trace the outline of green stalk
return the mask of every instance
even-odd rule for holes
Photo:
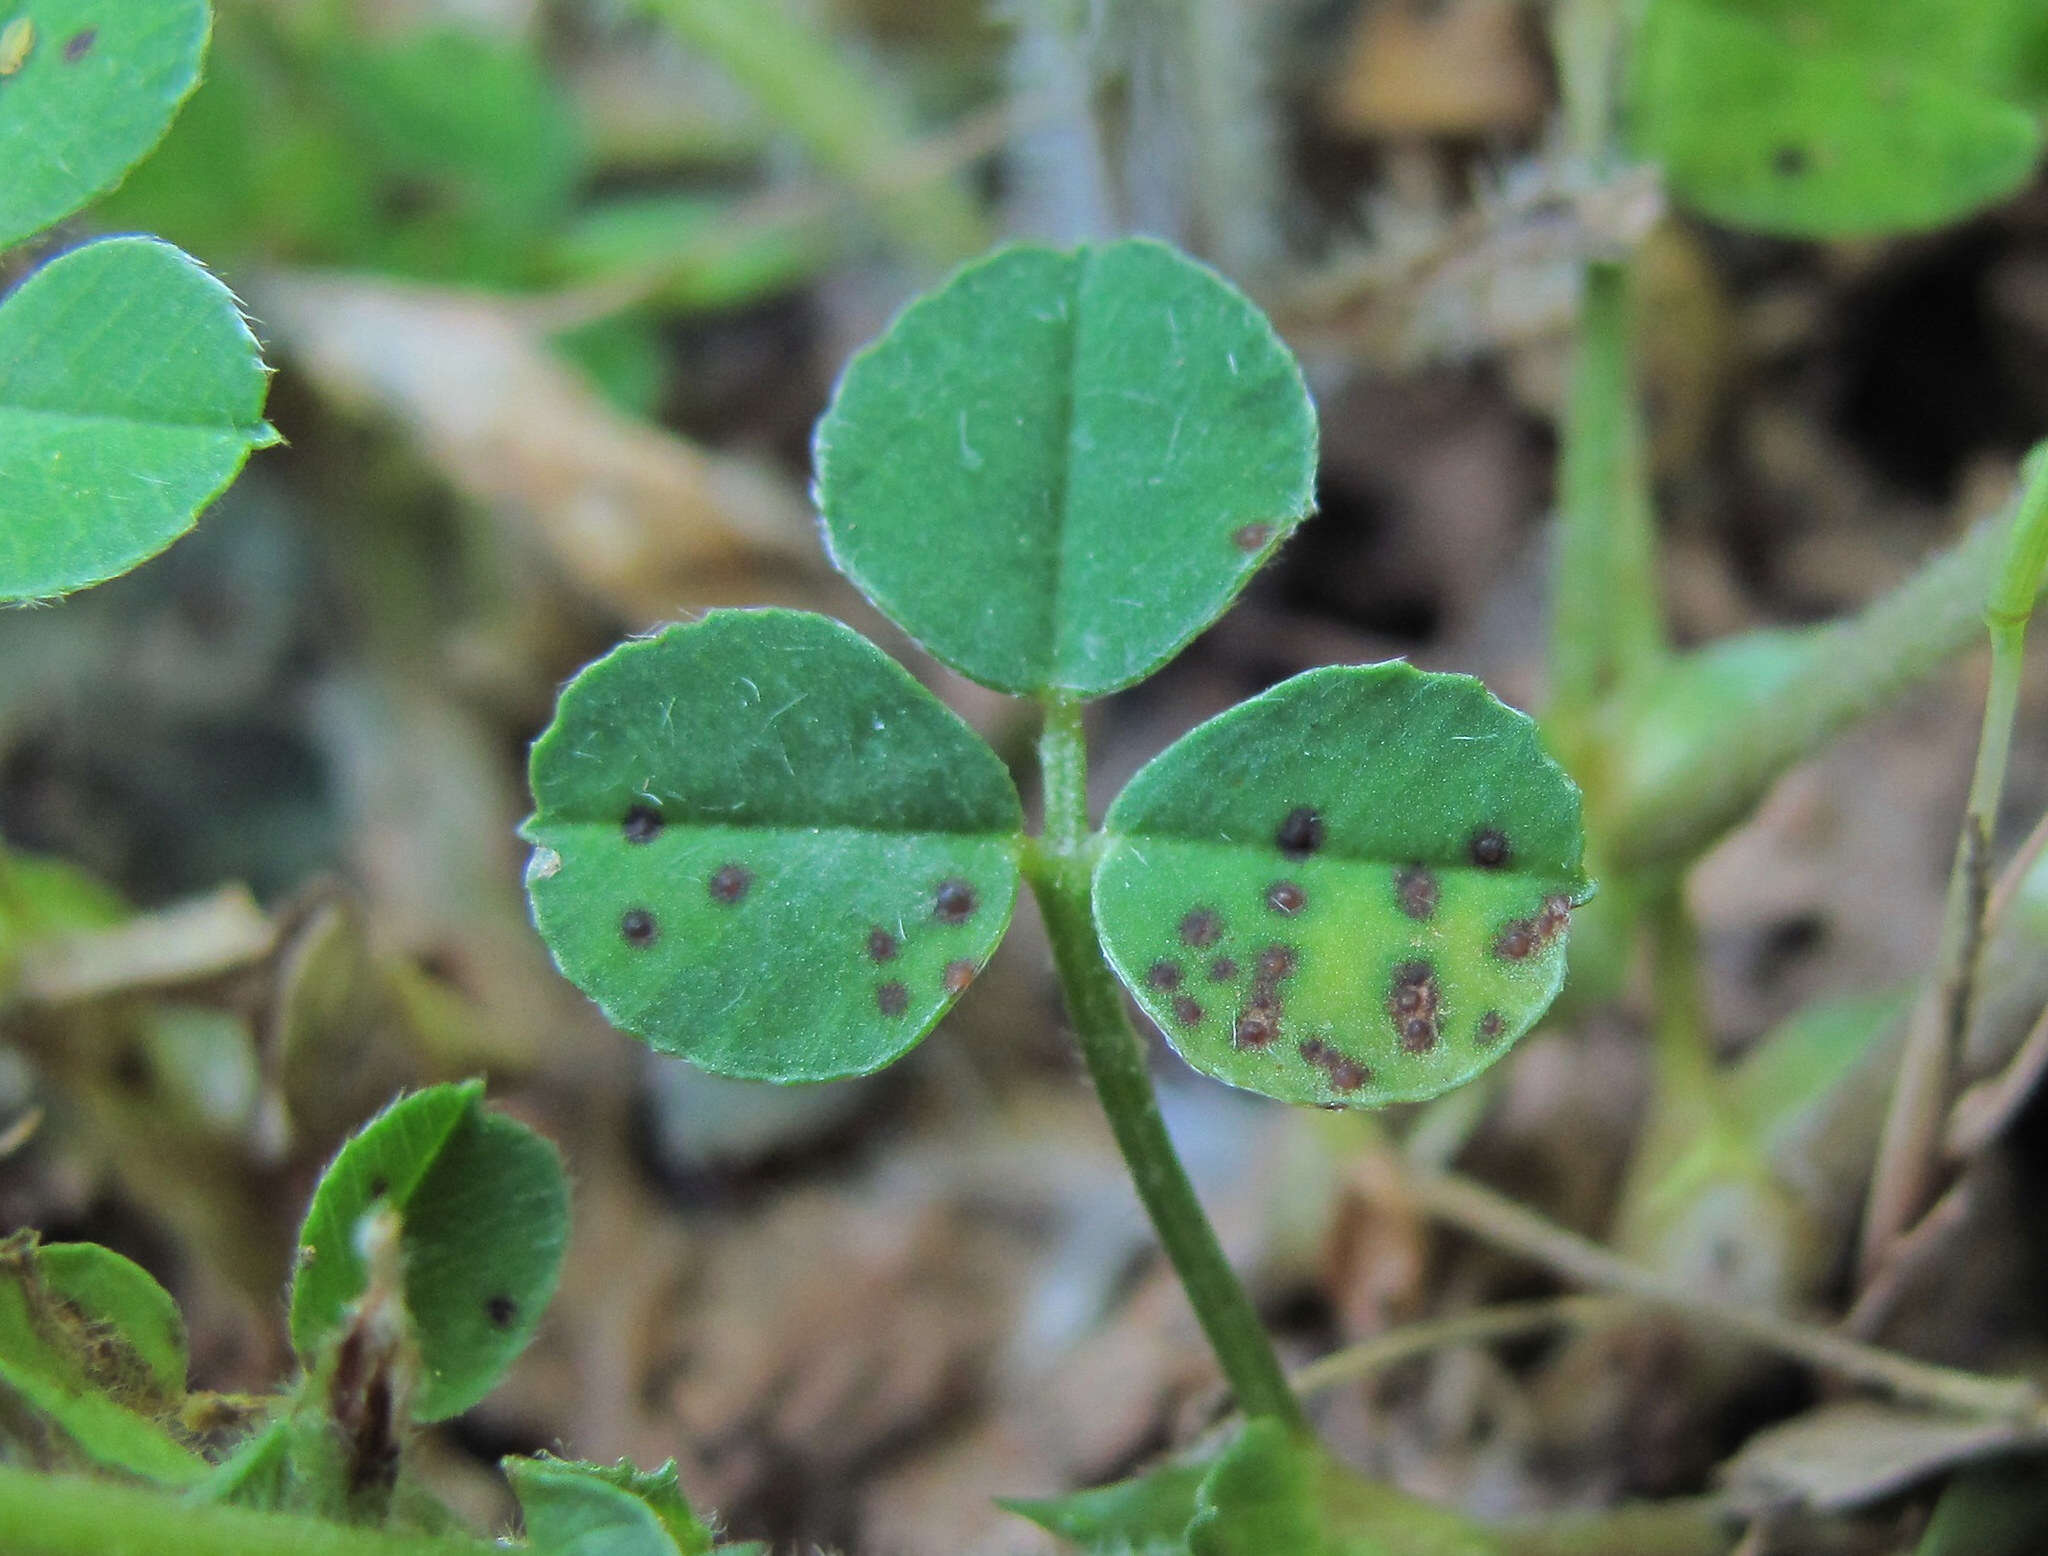
[[[289,1551],[290,1556],[488,1556],[502,1546],[464,1537],[391,1532],[228,1506],[190,1504],[170,1495],[104,1479],[42,1474],[13,1466],[0,1466],[0,1549],[12,1556],[270,1556]]]
[[[1026,871],[1043,915],[1069,1013],[1085,1063],[1138,1193],[1244,1414],[1277,1419],[1299,1434],[1308,1430],[1299,1402],[1287,1382],[1255,1309],[1220,1246],[1166,1131],[1139,1039],[1127,1016],[1120,987],[1103,958],[1092,910],[1090,833],[1086,804],[1086,749],[1079,701],[1048,697],[1039,748],[1045,815],[1043,836],[1027,854]]]
[[[1864,1285],[1876,1275],[1894,1245],[1935,1202],[1942,1174],[1940,1140],[1954,1096],[1960,1058],[1974,1009],[1990,875],[1990,845],[1996,826],[2024,665],[2024,636],[2048,563],[2048,444],[2031,455],[2002,563],[1983,612],[1991,646],[1990,678],[1977,755],[1946,896],[1935,974],[1911,1024],[1886,1120],[1862,1231],[1860,1265]]]
[[[956,179],[942,179],[920,187],[903,188],[897,169],[916,155],[904,117],[886,86],[860,70],[813,27],[798,24],[779,0],[647,0],[647,6],[685,41],[716,59],[822,165],[870,197],[899,242],[933,264],[949,265],[984,246],[984,225],[970,197]]]
[[[1851,619],[1796,635],[1780,634],[1794,661],[1780,678],[1744,689],[1742,699],[1685,731],[1682,744],[1665,741],[1649,752],[1650,766],[1615,773],[1602,837],[1609,866],[1625,870],[1694,859],[1744,818],[1781,775],[1967,646],[1981,629],[1986,599],[1999,575],[2011,518],[2003,515],[1985,521],[1955,547],[1922,567],[1898,588]],[[1628,737],[1625,715],[1616,750],[1626,755],[1642,744]],[[1683,694],[1661,679],[1645,689],[1646,696]],[[1698,655],[1672,663],[1666,675],[1683,678]]]
[[[1559,487],[1560,514],[1551,646],[1552,698],[1549,720],[1571,736],[1603,700],[1661,661],[1666,641],[1658,595],[1654,534],[1631,361],[1629,270],[1621,260],[1595,260],[1586,266],[1570,395],[1563,424]]]

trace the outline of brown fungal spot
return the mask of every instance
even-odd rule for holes
[[[1273,539],[1274,527],[1267,523],[1248,523],[1235,530],[1231,537],[1232,544],[1245,554],[1253,554],[1264,548]]]
[[[1482,1043],[1489,1044],[1498,1040],[1504,1029],[1504,1021],[1499,1010],[1488,1010],[1482,1014],[1478,1023],[1477,1034]]]
[[[1183,1026],[1197,1026],[1202,1022],[1205,1016],[1204,1008],[1194,999],[1186,995],[1175,996],[1172,1005],[1172,1009],[1175,1020]]]
[[[1178,926],[1179,937],[1183,944],[1196,949],[1204,949],[1217,943],[1222,937],[1224,925],[1221,916],[1213,908],[1197,907],[1184,916]]]
[[[628,944],[637,948],[643,948],[653,944],[658,937],[658,924],[653,914],[644,908],[634,908],[623,912],[620,921],[620,933]]]
[[[866,953],[873,962],[882,963],[894,959],[899,953],[899,942],[885,927],[877,925],[871,927],[866,937]]]
[[[1284,916],[1292,916],[1299,913],[1306,905],[1306,895],[1302,887],[1295,882],[1283,880],[1275,882],[1267,889],[1265,898],[1268,909]]]
[[[934,893],[934,917],[944,924],[957,925],[966,922],[978,908],[978,895],[971,882],[958,878],[950,878],[940,883]]]
[[[753,881],[752,873],[739,864],[727,862],[714,871],[709,881],[709,892],[714,901],[727,905],[736,904],[745,896]]]
[[[1267,947],[1260,953],[1255,966],[1256,977],[1263,981],[1276,981],[1293,975],[1298,965],[1298,959],[1293,947],[1276,943]]]
[[[1805,147],[1789,143],[1778,147],[1772,156],[1772,169],[1775,174],[1783,178],[1798,178],[1808,171],[1810,160]]]
[[[901,1016],[908,1010],[909,990],[903,982],[894,979],[876,986],[876,1005],[883,1015],[893,1017]]]
[[[1219,956],[1210,963],[1208,970],[1208,976],[1211,981],[1222,983],[1232,981],[1238,974],[1240,965],[1230,956]]]
[[[1440,885],[1435,875],[1419,862],[1397,871],[1395,877],[1395,893],[1397,902],[1403,914],[1417,921],[1426,921],[1434,915],[1440,900]]]
[[[1288,813],[1278,827],[1275,837],[1276,844],[1282,853],[1292,858],[1301,858],[1314,853],[1322,847],[1326,839],[1326,828],[1320,814],[1312,807],[1298,807]]]
[[[1308,1039],[1298,1045],[1298,1051],[1305,1060],[1323,1070],[1332,1089],[1341,1092],[1352,1092],[1371,1082],[1372,1070],[1318,1039]]]
[[[1547,895],[1539,912],[1529,917],[1509,921],[1500,928],[1493,945],[1494,954],[1502,959],[1514,961],[1526,960],[1544,951],[1569,924],[1570,904],[1568,898],[1560,894]]]
[[[962,993],[971,985],[978,973],[977,966],[970,960],[962,959],[949,962],[944,970],[943,985],[945,992],[952,997]]]
[[[86,27],[70,37],[64,46],[63,58],[66,63],[74,64],[84,59],[91,51],[96,43],[97,33],[96,27]]]
[[[518,1315],[518,1303],[509,1295],[499,1294],[491,1297],[485,1303],[486,1316],[494,1327],[506,1330]]]
[[[377,1176],[372,1178],[368,1186],[371,1198],[383,1198],[389,1191],[389,1184],[387,1179],[381,1176]]]
[[[1412,960],[1395,967],[1386,1008],[1404,1051],[1413,1054],[1426,1053],[1435,1047],[1439,1037],[1441,990],[1430,963],[1422,960]]]
[[[1510,846],[1507,837],[1497,829],[1488,827],[1475,832],[1470,840],[1469,849],[1471,859],[1476,866],[1486,869],[1499,869],[1506,865],[1510,857]]]
[[[1280,1013],[1276,1006],[1263,1003],[1253,1003],[1240,1012],[1234,1024],[1232,1036],[1233,1045],[1240,1050],[1260,1050],[1266,1048],[1280,1035]]]
[[[664,820],[659,811],[652,806],[635,803],[625,814],[622,824],[622,831],[625,841],[631,844],[644,844],[652,841],[663,830]]]
[[[1163,959],[1154,963],[1147,971],[1146,980],[1151,987],[1162,992],[1170,992],[1179,987],[1183,979],[1183,970],[1178,963]]]

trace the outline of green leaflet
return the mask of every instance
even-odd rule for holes
[[[406,1300],[424,1373],[411,1405],[414,1418],[432,1422],[459,1413],[482,1397],[530,1340],[559,1276],[568,1230],[568,1188],[555,1148],[521,1124],[482,1107],[482,1082],[439,1086],[399,1099],[349,1141],[321,1178],[300,1235],[300,1263],[291,1294],[290,1326],[294,1347],[311,1370],[324,1344],[341,1332],[368,1276],[355,1236],[363,1217],[381,1202],[401,1216]]]
[[[1663,163],[1673,191],[1689,205],[1722,221],[1789,235],[1831,238],[1938,226],[2015,192],[2027,180],[2042,151],[2041,126],[2012,96],[2023,86],[2016,63],[2031,16],[2027,0],[1654,0],[1637,41],[1631,94],[1638,148]]]
[[[0,306],[0,601],[59,595],[123,572],[172,543],[231,480],[251,451],[277,440],[262,414],[268,378],[255,341],[228,290],[177,249],[151,238],[127,237],[97,241],[59,256],[30,275]]]
[[[1493,1063],[1548,1007],[1562,983],[1569,909],[1586,899],[1578,789],[1541,750],[1532,722],[1494,700],[1476,680],[1391,664],[1311,670],[1209,721],[1145,766],[1110,809],[1093,894],[1104,947],[1119,974],[1190,1065],[1225,1082],[1299,1104],[1373,1106],[1436,1096]]]
[[[1133,1479],[1052,1498],[1034,1499],[999,1499],[1001,1506],[1085,1550],[1125,1556],[1186,1556],[1186,1530],[1197,1510],[1197,1491],[1214,1466],[1211,1460],[1168,1464]]]
[[[869,1073],[899,1058],[934,1025],[989,957],[1006,928],[1017,891],[1022,809],[1003,764],[965,725],[882,652],[836,621],[791,611],[722,611],[619,648],[578,675],[563,693],[555,720],[532,749],[535,810],[523,832],[536,846],[526,875],[537,924],[562,969],[622,1028],[719,1074],[792,1083]]]
[[[17,68],[0,80],[0,226],[1,249],[67,216],[113,186],[160,139],[197,78],[210,27],[210,9],[205,0],[0,0],[0,31],[26,20],[33,31],[14,35],[32,39]]]
[[[1098,696],[1143,678],[1214,620],[1314,502],[1315,416],[1295,362],[1257,309],[1218,275],[1155,241],[1130,240],[1068,253],[1017,246],[967,266],[941,289],[911,304],[882,338],[853,360],[815,434],[816,493],[836,563],[876,604],[948,665],[997,690]]]
[[[712,1533],[695,1516],[681,1490],[673,1460],[654,1472],[641,1472],[625,1461],[610,1467],[544,1457],[504,1459],[501,1464],[520,1503],[533,1556],[707,1556],[713,1549]]]
[[[207,1473],[206,1463],[164,1424],[184,1394],[183,1328],[172,1299],[145,1272],[117,1254],[87,1245],[53,1245],[54,1260],[46,1262],[31,1233],[0,1242],[0,1385],[61,1431],[86,1461],[172,1486],[192,1485]]]

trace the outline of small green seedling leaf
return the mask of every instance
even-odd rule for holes
[[[1117,971],[1188,1063],[1219,1080],[1291,1102],[1364,1107],[1435,1097],[1490,1065],[1544,1012],[1561,986],[1570,909],[1587,898],[1578,789],[1540,747],[1532,721],[1497,702],[1476,680],[1389,664],[1311,670],[1209,721],[1146,765],[1110,808],[1093,893],[1104,947]]]
[[[506,1459],[501,1462],[520,1504],[533,1556],[707,1556],[713,1549],[713,1533],[696,1518],[680,1488],[673,1460],[653,1472],[641,1472],[628,1463],[602,1466],[543,1457]]]
[[[966,267],[941,289],[912,304],[883,337],[851,363],[816,434],[817,497],[836,563],[873,601],[943,661],[997,690],[1098,696],[1143,678],[1214,620],[1314,502],[1315,416],[1296,364],[1258,309],[1215,273],[1154,241],[1129,240],[1067,253],[1017,246]]]
[[[561,968],[623,1029],[719,1074],[783,1082],[818,1081],[868,1073],[898,1059],[934,1025],[991,955],[1009,921],[1019,879],[1022,813],[1012,782],[997,756],[900,666],[851,630],[824,617],[788,611],[723,611],[619,648],[581,673],[563,692],[555,721],[533,747],[531,773],[537,808],[523,832],[536,846],[526,875],[537,924]]]
[[[1212,1468],[1212,1461],[1167,1464],[1130,1480],[1052,1498],[1036,1499],[998,1499],[1001,1506],[1090,1553],[1103,1553],[1107,1556],[1187,1556],[1186,1532],[1197,1511],[1197,1490]]]
[[[1199,1489],[1199,1510],[1187,1533],[1189,1556],[1441,1556],[1504,1556],[1505,1543],[1476,1523],[1355,1475],[1332,1460],[1317,1444],[1291,1437],[1277,1421],[1253,1420],[1219,1458]]]
[[[567,1238],[569,1194],[555,1147],[516,1121],[483,1108],[481,1082],[439,1086],[400,1099],[351,1139],[321,1177],[300,1236],[300,1263],[291,1294],[290,1326],[294,1347],[310,1370],[327,1342],[341,1330],[369,1278],[356,1230],[373,1207],[384,1205],[401,1217],[405,1294],[424,1375],[412,1403],[416,1420],[438,1421],[467,1409],[485,1394],[530,1340],[557,1282]]]
[[[169,1296],[141,1269],[105,1249],[61,1252],[47,1267],[31,1233],[0,1242],[0,1382],[32,1411],[56,1427],[88,1462],[173,1486],[191,1485],[206,1475],[208,1465],[170,1430],[167,1421],[184,1390],[182,1323]]]
[[[92,1324],[103,1326],[119,1341],[107,1351],[124,1376],[121,1392],[131,1403],[152,1403],[168,1410],[185,1395],[189,1358],[186,1325],[174,1298],[138,1264],[113,1251],[89,1242],[38,1245],[35,1259],[47,1290],[75,1307]]]
[[[0,249],[11,245],[68,215],[111,187],[158,142],[196,81],[211,25],[207,0],[12,0],[0,0],[0,68],[0,99]]]
[[[0,601],[54,596],[112,577],[160,551],[190,528],[198,512],[229,483],[251,451],[277,440],[262,416],[268,377],[256,342],[229,291],[181,251],[151,238],[123,237],[94,242],[61,255],[34,272],[0,304]]]
[[[2042,152],[2042,128],[2034,114],[2002,94],[2023,16],[2012,0],[1655,0],[1639,36],[1632,89],[1638,145],[1663,163],[1673,191],[1689,205],[1720,220],[1790,236],[1836,237],[1938,226],[2013,193],[2027,181]]]

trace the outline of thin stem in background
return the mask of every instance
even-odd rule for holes
[[[1988,1376],[1926,1363],[1769,1312],[1693,1293],[1651,1270],[1632,1263],[1471,1180],[1446,1174],[1415,1176],[1406,1186],[1422,1209],[1496,1246],[1512,1250],[1579,1284],[1619,1292],[1703,1324],[1708,1324],[1838,1377],[1881,1391],[1899,1400],[1987,1418],[2035,1423],[2045,1408],[2041,1392],[2029,1379]]]
[[[1277,1418],[1299,1434],[1309,1429],[1254,1307],[1229,1264],[1164,1127],[1142,1045],[1126,1014],[1121,988],[1103,959],[1092,911],[1090,834],[1086,806],[1086,754],[1080,703],[1054,697],[1047,700],[1039,750],[1045,815],[1043,838],[1027,853],[1026,870],[1043,915],[1072,1024],[1090,1075],[1136,1189],[1238,1402],[1248,1416]]]
[[[1860,1285],[1869,1286],[1897,1243],[1926,1212],[1942,1191],[1942,1137],[1955,1096],[1962,1049],[1974,1009],[1990,878],[1990,848],[1996,825],[2023,669],[2025,632],[2048,562],[2048,445],[2031,457],[2002,561],[1983,610],[1991,642],[1991,671],[1978,751],[1950,877],[1934,976],[1913,1015],[1881,1140],[1859,1246]]]

